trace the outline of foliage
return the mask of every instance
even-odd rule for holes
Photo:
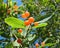
[[[17,20],[19,19],[12,17],[8,17],[10,18],[6,18],[5,21],[6,23],[14,28],[24,28],[25,26],[24,25],[24,21],[20,20]]]
[[[1,45],[4,41],[5,45],[4,47],[7,48],[16,48],[14,47],[21,48],[27,48],[25,47],[30,48],[34,48],[34,47],[38,48],[34,45],[37,43],[39,44],[39,48],[46,47],[47,46],[51,48],[57,48],[55,47],[59,48],[60,46],[60,42],[59,44],[60,40],[60,0],[21,0],[22,4],[21,6],[17,6],[16,2],[12,2],[12,0],[7,0],[7,3],[4,3],[3,0],[0,0],[0,35],[6,38],[3,42],[3,40],[1,40]],[[32,16],[35,20],[35,21],[29,25],[27,26],[24,25],[24,21],[27,20],[29,20],[27,19]],[[21,14],[24,14],[27,10],[30,14],[30,16],[28,17],[26,18],[22,18]],[[21,28],[23,30],[22,33],[19,33],[18,30],[19,29]],[[39,22],[37,26],[34,26],[34,22],[38,22]],[[42,45],[41,43],[43,42],[45,42],[45,46],[44,43],[43,44],[43,46]],[[18,38],[21,39],[17,42]],[[18,42],[20,42],[22,43],[18,43]]]

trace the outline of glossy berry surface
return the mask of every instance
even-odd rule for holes
[[[18,37],[17,42],[21,44],[22,42],[23,41],[19,38]]]
[[[34,22],[34,18],[32,17],[31,17],[28,19],[31,23]]]
[[[30,25],[29,19],[28,21],[27,19],[24,23],[26,26]]]
[[[29,17],[30,15],[30,14],[27,10],[25,13],[26,17]]]
[[[41,45],[43,48],[45,46],[45,42],[42,42]]]
[[[27,18],[25,14],[22,14],[21,17],[23,18]]]
[[[37,47],[40,45],[37,43],[34,45]]]
[[[22,29],[19,29],[18,32],[22,33]]]

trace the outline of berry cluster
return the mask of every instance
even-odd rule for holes
[[[32,24],[32,23],[36,26],[40,23],[38,22],[33,22],[36,20],[32,17],[29,17],[30,15],[31,14],[27,11],[21,15],[22,18],[26,18],[28,19],[24,21],[24,25],[27,26]],[[19,29],[18,32],[21,33],[23,32],[22,29]],[[19,44],[20,40],[20,39],[18,39],[17,41]],[[36,46],[39,46],[39,44],[36,44]]]

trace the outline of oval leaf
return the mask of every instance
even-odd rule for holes
[[[37,36],[35,35],[34,36],[30,36],[29,35],[28,40],[31,41]]]
[[[56,44],[57,43],[48,43],[44,46],[52,46]]]
[[[17,41],[16,39],[13,43],[13,46],[19,46],[21,45],[17,43]]]
[[[49,20],[52,16],[50,16],[40,21],[39,22],[39,23],[43,23]]]
[[[8,17],[10,18],[6,18],[5,21],[6,23],[14,28],[24,28],[25,26],[24,25],[24,21],[18,19],[14,17]]]
[[[35,28],[47,26],[47,23],[41,23],[37,26],[33,26],[33,28]]]

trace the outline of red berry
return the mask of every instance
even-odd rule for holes
[[[21,44],[22,42],[23,41],[19,38],[18,37],[17,42]]]
[[[27,10],[25,13],[26,17],[29,17],[30,15],[30,14]]]
[[[25,14],[22,14],[21,17],[23,18],[27,18]]]
[[[43,48],[45,46],[45,42],[42,42],[41,45]]]
[[[37,47],[40,45],[37,43],[34,45]]]
[[[29,19],[28,21],[27,19],[24,23],[26,26],[30,25]]]
[[[18,32],[22,33],[22,29],[19,29]]]
[[[39,23],[40,22],[34,22],[34,24],[36,27]]]
[[[31,17],[28,19],[31,23],[34,22],[34,18],[32,17]]]
[[[30,16],[30,13],[27,11],[21,15],[22,18],[26,18]]]

